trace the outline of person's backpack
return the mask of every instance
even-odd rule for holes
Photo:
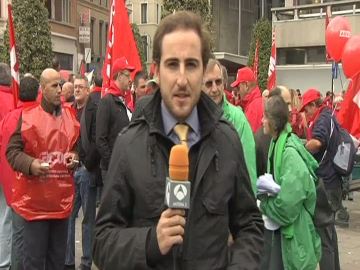
[[[328,152],[328,148],[333,134],[336,132],[335,138],[338,139],[334,142],[336,145],[334,153],[329,153],[332,157],[331,159],[335,169],[338,174],[345,177],[350,175],[352,171],[355,159],[356,149],[353,141],[350,135],[346,130],[341,127],[337,121],[331,118],[331,129],[329,141],[328,146],[322,158],[320,164]]]

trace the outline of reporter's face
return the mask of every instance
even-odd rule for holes
[[[200,97],[204,71],[201,52],[201,44],[199,36],[192,30],[177,30],[164,36],[162,43],[162,53],[160,63],[156,68],[157,76],[159,79],[159,83],[162,99],[165,105],[170,112],[177,120],[182,121],[186,119],[191,113],[193,109],[196,105]]]

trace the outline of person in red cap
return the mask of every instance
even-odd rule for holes
[[[240,96],[241,100],[241,105],[249,122],[253,132],[255,133],[262,125],[261,121],[263,116],[263,102],[260,89],[257,84],[253,71],[248,67],[245,67],[238,70],[237,75],[236,81],[234,81],[230,86],[238,88],[238,92]]]
[[[333,115],[331,109],[323,103],[320,92],[316,89],[307,89],[303,96],[300,112],[305,112],[306,118],[308,123],[307,138],[307,142],[305,146],[308,151],[312,153],[315,159],[319,162],[319,166],[316,172],[317,176],[323,180],[329,203],[334,217],[336,212],[341,208],[342,200],[342,194],[341,177],[336,171],[331,160],[333,155],[329,153],[335,153],[336,142],[338,141],[339,135],[336,128],[331,136],[331,121],[338,125],[337,121]],[[338,270],[340,267],[338,250],[337,235],[334,222],[327,226],[317,228],[322,241],[322,257],[320,261],[320,270],[331,269]],[[324,208],[320,207],[318,211]],[[325,213],[326,211],[321,211]]]
[[[130,74],[135,68],[129,64],[125,57],[122,57],[115,60],[112,69],[112,80],[106,95],[101,100],[99,103],[96,118],[96,144],[101,156],[101,162],[100,166],[102,171],[103,180],[105,185],[105,178],[115,140],[121,130],[128,125],[131,118],[131,113],[128,107],[126,106],[125,97],[127,90],[129,93]]]

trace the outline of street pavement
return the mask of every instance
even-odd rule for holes
[[[339,249],[341,266],[341,270],[360,270],[360,192],[354,192],[354,200],[352,201],[344,200],[344,204],[348,209],[350,216],[350,223],[349,228],[343,228],[337,227]],[[81,246],[81,228],[82,214],[80,211],[76,224],[76,265],[78,266],[80,262],[80,258],[82,253]],[[91,270],[98,270],[94,265]]]

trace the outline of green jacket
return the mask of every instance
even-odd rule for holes
[[[269,158],[274,151],[273,161],[274,179],[281,187],[281,191],[274,197],[260,197],[260,208],[262,212],[276,222],[281,226],[281,234],[282,256],[285,270],[315,270],[321,256],[321,243],[320,238],[315,229],[312,218],[314,214],[316,201],[316,193],[315,182],[317,179],[315,175],[315,171],[318,166],[316,161],[309,152],[305,149],[300,140],[296,135],[292,134],[290,124],[285,129],[274,144],[272,140],[269,151]],[[270,161],[268,160],[268,171]]]
[[[255,142],[252,130],[241,108],[235,106],[229,103],[224,94],[223,103],[223,109],[224,113],[223,115],[225,119],[232,123],[236,130],[240,138],[242,145],[244,153],[245,160],[250,178],[252,187],[255,195],[256,193],[256,184],[257,178],[256,161],[256,157]]]

